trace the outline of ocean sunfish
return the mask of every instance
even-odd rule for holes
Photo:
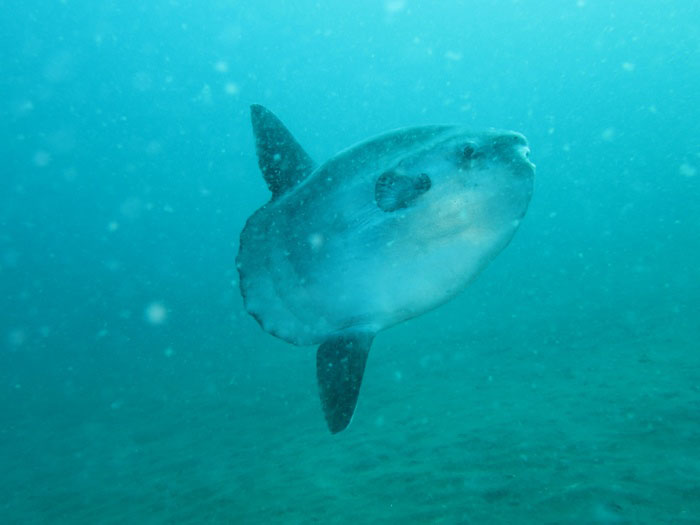
[[[535,167],[530,161],[526,138],[517,132],[492,130],[476,133],[459,126],[439,125],[403,128],[374,137],[346,149],[320,165],[313,161],[273,112],[254,104],[250,109],[259,166],[273,197],[249,218],[240,236],[240,247],[236,262],[240,277],[240,287],[246,309],[267,332],[297,346],[317,344],[317,377],[323,413],[332,434],[347,428],[354,412],[370,346],[377,332],[435,308],[455,296],[509,243],[527,210],[532,193]]]

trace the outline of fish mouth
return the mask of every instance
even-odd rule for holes
[[[521,171],[525,174],[529,173],[534,176],[535,165],[530,159],[530,148],[526,137],[520,133],[512,131],[499,132],[494,139],[494,144],[496,148],[500,153],[503,160],[517,166],[523,169],[518,169],[519,173]]]
[[[514,148],[516,150],[511,153],[510,164],[512,172],[517,178],[528,179],[533,179],[535,174],[536,166],[529,158],[530,150],[527,145],[519,145]]]
[[[536,166],[530,159],[530,155],[531,151],[528,145],[526,144],[524,145],[520,145],[516,147],[516,157],[520,163],[522,163],[530,167],[534,171]]]

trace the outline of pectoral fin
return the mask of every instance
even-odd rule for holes
[[[329,338],[319,346],[317,353],[317,377],[323,411],[330,431],[334,434],[344,430],[351,421],[356,406],[367,358],[374,336],[371,332],[353,330],[342,332]]]
[[[419,197],[430,189],[431,185],[431,179],[427,174],[423,173],[416,175],[405,175],[399,174],[393,171],[388,171],[379,176],[376,182],[375,189],[375,200],[380,209],[386,212],[392,212],[409,206]]]

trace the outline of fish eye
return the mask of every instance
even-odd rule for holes
[[[472,159],[478,156],[475,148],[472,144],[468,144],[463,147],[462,153],[463,157],[468,160]]]

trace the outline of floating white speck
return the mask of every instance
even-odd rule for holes
[[[13,329],[8,335],[8,341],[11,346],[15,347],[19,347],[24,343],[26,339],[26,335],[24,330],[20,329]]]
[[[308,239],[312,249],[315,251],[319,249],[320,249],[324,242],[323,236],[318,233],[314,233],[309,236],[309,239]]]
[[[626,62],[622,63],[622,69],[627,72],[633,72],[635,69],[635,64],[630,62]]]
[[[215,63],[214,67],[215,71],[216,71],[220,73],[224,73],[228,72],[229,68],[228,64],[225,60],[220,60]]]
[[[212,92],[211,87],[206,83],[202,88],[199,94],[196,98],[197,101],[206,104],[211,104],[213,100],[212,97]]]
[[[119,223],[116,221],[110,221],[108,224],[107,229],[109,232],[113,232],[117,231],[119,227]]]
[[[174,355],[174,350],[171,348],[173,347],[167,347],[164,351],[164,353],[165,357],[169,358],[173,356],[171,355]]]
[[[614,140],[616,133],[614,128],[610,127],[611,128],[606,128],[601,134],[601,139],[608,142]]]
[[[112,259],[107,259],[104,263],[105,268],[110,271],[115,272],[121,269],[121,264],[118,260]]]
[[[41,168],[45,167],[49,165],[51,161],[51,155],[45,151],[41,150],[34,153],[33,162],[35,166]]]
[[[146,148],[146,152],[150,155],[156,155],[162,152],[162,145],[159,141],[155,140],[151,140],[147,145]]]
[[[145,320],[149,323],[153,325],[159,325],[165,322],[167,318],[168,313],[166,308],[163,303],[156,301],[149,304],[146,308],[144,313],[145,315]]]
[[[21,115],[26,114],[30,112],[34,109],[34,105],[32,101],[30,100],[22,100],[16,107],[16,112]]]
[[[697,168],[696,168],[687,162],[680,165],[679,170],[680,174],[685,177],[689,178],[694,177],[697,175]]]
[[[140,217],[145,208],[144,204],[139,198],[134,196],[126,199],[120,206],[120,213],[126,218],[130,220],[134,220]]]
[[[234,82],[227,82],[224,89],[226,94],[232,96],[237,95],[240,91],[240,89],[238,85]]]
[[[71,167],[64,170],[63,170],[62,174],[65,181],[70,182],[72,182],[76,180],[78,176],[77,170],[75,168]]]
[[[133,88],[139,91],[144,92],[150,90],[153,84],[153,80],[149,73],[145,72],[137,72],[132,78],[132,84]]]
[[[396,13],[401,11],[405,8],[406,4],[404,0],[391,0],[385,3],[385,9],[387,13]]]
[[[444,54],[445,58],[451,61],[460,61],[462,58],[462,54],[458,52],[449,50]]]
[[[9,249],[4,251],[0,260],[0,263],[8,267],[13,268],[17,267],[18,263],[20,259],[20,252],[13,249]]]

